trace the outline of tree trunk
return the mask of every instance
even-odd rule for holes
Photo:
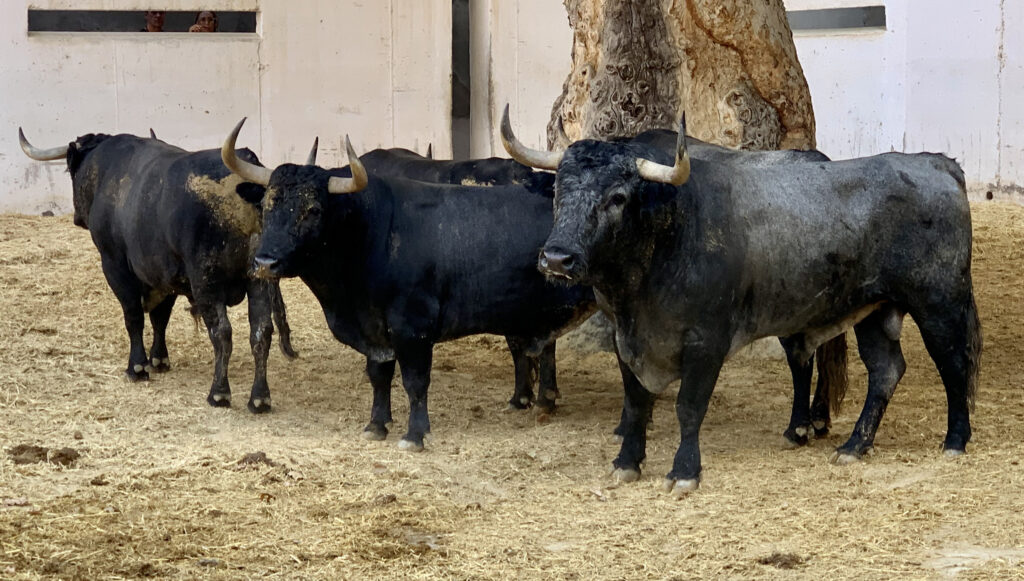
[[[740,149],[815,149],[815,126],[809,90],[798,60],[782,0],[564,0],[574,34],[571,71],[554,106],[547,130],[549,149],[563,149],[578,139],[632,135],[653,128],[678,129],[679,116],[685,108],[688,134],[709,142]],[[599,314],[566,338],[568,347],[583,351],[612,350],[611,324]]]
[[[815,129],[809,91],[796,53],[782,0],[564,0],[574,34],[572,69],[554,106],[548,129],[549,148],[563,148],[576,139],[632,135],[651,128],[677,128],[679,115],[685,108],[689,133],[703,140],[741,149],[815,148]]]

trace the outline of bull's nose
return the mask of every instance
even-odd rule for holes
[[[253,263],[253,271],[255,275],[260,278],[267,278],[272,276],[275,272],[276,268],[279,264],[279,260],[270,256],[261,254],[255,257]]]
[[[539,266],[542,271],[549,274],[570,278],[572,272],[576,264],[576,260],[573,255],[560,249],[554,248],[542,250],[539,260]]]

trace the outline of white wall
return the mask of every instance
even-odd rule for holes
[[[42,163],[25,158],[17,144],[17,126],[23,126],[29,139],[37,146],[58,146],[90,132],[147,134],[151,126],[163,140],[191,149],[215,148],[243,115],[250,118],[238,142],[253,149],[267,165],[304,159],[315,134],[321,138],[320,165],[345,164],[340,144],[348,132],[359,152],[383,145],[425,149],[430,142],[439,158],[451,152],[450,114],[451,12],[449,0],[379,0],[367,2],[244,0],[160,0],[166,10],[253,10],[259,12],[256,34],[120,33],[26,33],[27,7],[43,9],[140,10],[149,8],[147,0],[6,0],[0,4],[0,134],[0,212],[71,211],[71,188],[62,162]]]
[[[993,0],[786,0],[787,9],[797,10],[886,5],[886,30],[805,31],[794,34],[797,51],[811,90],[817,126],[818,148],[836,159],[865,156],[888,151],[939,151],[953,156],[963,165],[970,189],[976,193],[991,191],[997,196],[1013,194],[1024,196],[1024,33],[1024,1]],[[474,65],[473,155],[504,155],[496,133],[502,106],[509,100],[517,132],[529,146],[542,146],[552,104],[568,74],[572,37],[561,3],[538,0],[500,0],[475,1],[473,56],[488,65]]]

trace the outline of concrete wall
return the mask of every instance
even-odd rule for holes
[[[886,30],[871,29],[797,32],[794,39],[813,96],[819,148],[837,160],[889,151],[941,151],[957,158],[965,169],[970,188],[977,194],[992,190],[996,196],[1024,194],[1024,110],[1020,96],[1024,91],[1024,2],[996,0],[786,0],[789,10],[825,9],[885,4],[887,19]],[[542,146],[551,106],[568,74],[572,37],[561,3],[539,0],[500,0],[481,0],[473,14],[474,54],[485,64],[474,65],[472,145],[474,156],[503,155],[497,130],[501,109],[508,100],[517,132],[528,146]]]
[[[89,132],[146,134],[151,126],[163,140],[191,149],[217,148],[238,118],[250,117],[239,142],[255,150],[268,165],[304,159],[315,134],[321,137],[321,165],[345,164],[341,143],[347,132],[359,152],[378,146],[404,146],[424,151],[430,142],[439,158],[450,154],[450,114],[451,12],[449,0],[379,0],[371,2],[240,0],[160,0],[166,10],[233,10],[258,12],[257,34],[119,33],[27,33],[27,8],[48,9],[140,10],[140,14],[152,3],[145,0],[10,0],[0,3],[0,147],[0,212],[71,211],[70,185],[62,162],[40,163],[23,156],[16,137],[19,124],[36,146],[57,146]]]

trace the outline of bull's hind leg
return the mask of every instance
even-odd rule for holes
[[[215,364],[214,377],[207,400],[211,406],[220,407],[230,407],[231,395],[227,372],[229,360],[232,350],[232,331],[224,302],[212,303],[200,303],[200,311],[207,328],[209,336],[215,352]]]
[[[290,337],[291,331],[287,319],[286,305],[280,290],[279,280],[271,283],[271,305],[274,324],[277,328],[280,349],[285,356],[291,359],[298,358],[298,353],[292,348]]]
[[[539,371],[538,391],[536,405],[541,412],[552,413],[556,410],[556,400],[559,396],[556,375],[556,350],[555,341],[552,340],[535,360]]]
[[[409,422],[407,432],[399,443],[399,449],[411,451],[421,451],[424,446],[423,442],[425,434],[430,433],[430,425],[428,413],[427,399],[432,361],[432,344],[426,341],[407,341],[395,348],[402,375],[403,384],[409,400]]]
[[[273,326],[271,318],[272,302],[272,283],[261,280],[254,280],[249,282],[247,291],[248,301],[248,320],[250,328],[250,346],[254,361],[254,379],[247,407],[251,413],[265,413],[271,411],[271,400],[267,377],[267,364],[273,333]]]
[[[976,390],[982,346],[981,328],[973,296],[968,295],[966,299],[948,302],[939,307],[911,313],[922,334],[926,348],[937,367],[945,388],[947,400],[948,425],[943,447],[946,454],[952,456],[963,454],[971,437],[970,408]]]
[[[803,336],[791,336],[789,337],[780,337],[779,340],[785,351],[793,382],[793,397],[790,423],[783,435],[787,444],[793,448],[803,446],[808,443],[808,436],[811,430],[811,419],[809,402],[810,398],[810,388],[813,372],[813,353],[809,359],[803,351]]]
[[[518,337],[505,337],[513,358],[515,378],[514,392],[508,404],[508,410],[525,409],[530,408],[534,399],[533,385],[536,381],[536,360],[528,356],[526,350],[526,341]]]
[[[392,423],[391,396],[391,390],[395,367],[395,360],[379,362],[367,359],[366,366],[366,371],[373,389],[373,400],[370,421],[364,429],[362,437],[369,440],[383,440],[387,437],[388,431],[387,424]]]
[[[149,364],[144,344],[143,335],[145,316],[142,304],[142,284],[132,273],[127,264],[102,255],[102,269],[109,285],[119,302],[122,308],[126,330],[129,336],[130,350],[126,376],[131,382],[149,380],[148,368]]]
[[[168,351],[166,343],[166,329],[178,295],[171,294],[149,312],[149,316],[153,331],[153,342],[150,351],[150,361],[154,372],[165,372],[170,370]]]
[[[868,392],[862,412],[848,441],[838,448],[832,458],[833,462],[840,464],[854,462],[871,449],[876,432],[886,408],[906,367],[899,340],[903,313],[890,306],[886,306],[873,313],[855,326],[860,356],[868,371]]]

